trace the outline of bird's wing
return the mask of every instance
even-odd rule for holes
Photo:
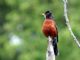
[[[56,37],[58,43],[58,30],[56,26],[57,34],[57,36]]]

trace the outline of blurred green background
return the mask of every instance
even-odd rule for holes
[[[46,11],[47,10],[51,10],[54,16],[55,16],[55,20],[57,24],[59,33],[59,41],[58,46],[60,54],[60,55],[56,57],[57,59],[55,60],[80,60],[80,50],[77,46],[75,42],[73,40],[72,36],[71,36],[65,23],[63,11],[63,0],[0,0],[0,60],[46,60],[45,53],[46,55],[47,43],[47,39],[43,34],[41,31],[42,24],[44,20],[44,16],[43,18],[42,13]],[[80,13],[80,0],[68,0],[68,13],[70,21],[70,23],[72,27],[72,29],[74,33],[77,37],[79,40],[80,38],[80,15],[79,17]]]

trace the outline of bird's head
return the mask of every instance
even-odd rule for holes
[[[45,18],[52,18],[52,13],[50,11],[46,11],[46,12],[42,14]]]

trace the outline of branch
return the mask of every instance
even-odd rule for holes
[[[55,56],[52,44],[52,40],[50,36],[48,38],[48,45],[46,55],[46,60],[55,60]]]
[[[64,4],[64,14],[67,26],[69,31],[74,39],[74,40],[80,49],[80,44],[76,37],[72,31],[69,21],[69,19],[67,13],[67,5],[68,1],[67,0],[63,0]]]

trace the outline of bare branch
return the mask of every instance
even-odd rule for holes
[[[64,4],[64,14],[67,26],[69,31],[74,39],[74,40],[79,47],[80,49],[80,44],[76,37],[72,31],[69,21],[69,19],[67,13],[67,5],[68,1],[67,0],[63,0]]]
[[[52,40],[50,36],[48,38],[48,45],[46,55],[46,60],[55,60],[55,56],[52,44]]]

